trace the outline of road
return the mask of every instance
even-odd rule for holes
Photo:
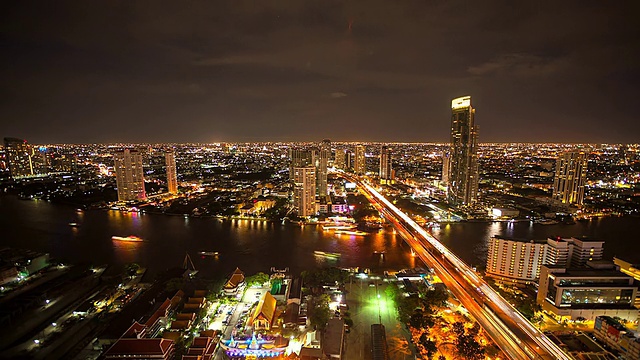
[[[349,306],[349,312],[354,323],[346,337],[344,353],[344,358],[351,360],[366,360],[371,358],[371,325],[379,323],[385,325],[387,342],[389,349],[390,360],[400,360],[415,359],[415,346],[409,346],[408,340],[412,335],[396,320],[397,316],[396,306],[386,295],[385,290],[388,283],[375,275],[366,279],[353,277],[346,286],[347,291],[346,302]]]
[[[339,175],[352,182],[356,183],[363,193],[374,206],[400,233],[416,254],[424,263],[433,268],[445,284],[485,330],[506,355],[513,359],[564,359],[569,360],[573,358],[564,352],[540,331],[534,327],[516,310],[483,280],[466,264],[451,252],[434,237],[421,227],[368,184],[349,174],[339,173]]]

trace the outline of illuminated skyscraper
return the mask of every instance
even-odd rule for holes
[[[345,166],[345,171],[353,171],[355,163],[354,156],[353,152],[352,152],[349,150],[345,150],[345,155],[346,159]]]
[[[355,153],[354,172],[359,175],[362,175],[366,173],[366,162],[365,153],[366,149],[365,146],[361,145],[357,145],[355,148]]]
[[[449,180],[449,172],[451,159],[449,153],[445,151],[445,152],[442,153],[442,176],[441,180],[445,187],[446,185],[447,187]]]
[[[478,168],[477,147],[477,141],[478,129],[474,122],[475,110],[471,105],[471,96],[457,98],[452,100],[451,134],[450,151],[450,155],[451,159],[448,174],[448,199],[449,203],[455,206],[473,204],[477,198],[479,174]]]
[[[576,151],[564,152],[557,160],[553,190],[553,199],[565,204],[583,205],[584,199],[584,189],[586,180],[587,164],[587,157],[584,152]]]
[[[392,166],[392,162],[390,150],[388,146],[382,145],[380,153],[380,164],[379,175],[381,184],[389,184],[393,181]]]
[[[336,149],[335,155],[334,166],[335,168],[343,170],[347,170],[346,161],[346,151],[343,149]]]
[[[316,211],[315,201],[316,183],[316,168],[313,166],[308,166],[306,167],[296,167],[293,169],[294,179],[294,206],[299,216],[305,217],[315,215]]]
[[[170,151],[165,153],[166,172],[168,192],[172,194],[177,194],[178,190],[177,177],[175,157],[175,153],[172,151]]]
[[[125,149],[121,151],[117,151],[114,155],[114,169],[116,173],[116,177],[118,196],[119,201],[145,200],[146,196],[144,184],[143,167],[142,154],[136,150]]]
[[[315,158],[316,173],[317,189],[317,196],[326,196],[328,193],[327,177],[328,167],[328,162],[331,152],[331,144],[330,140],[326,139],[321,142],[320,147]]]
[[[28,144],[26,140],[15,138],[4,138],[5,155],[8,165],[10,176],[15,179],[34,175],[32,160],[32,147]]]
[[[294,180],[294,167],[300,167],[315,166],[314,157],[313,151],[304,149],[290,149],[289,152],[290,165],[289,169],[290,171],[289,176],[290,180]]]

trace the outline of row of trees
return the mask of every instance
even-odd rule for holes
[[[418,340],[418,344],[427,354],[428,358],[432,358],[437,351],[437,343],[434,339],[429,337],[429,329],[433,327],[438,323],[444,320],[435,314],[436,308],[444,306],[448,298],[448,294],[445,289],[438,288],[434,290],[421,291],[419,295],[404,296],[403,292],[395,283],[391,283],[385,290],[388,297],[394,299],[398,309],[398,320],[408,325],[417,331],[422,332]],[[484,348],[477,340],[477,336],[480,330],[480,326],[476,323],[467,330],[462,322],[455,322],[452,326],[452,330],[456,337],[455,343],[456,351],[462,358],[474,360],[484,358]]]

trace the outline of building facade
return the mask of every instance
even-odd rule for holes
[[[621,273],[612,263],[604,262],[589,262],[586,268],[567,268],[550,265],[543,265],[541,269],[537,300],[544,310],[562,318],[576,319],[580,317],[589,320],[593,320],[598,316],[607,316],[618,317],[630,321],[636,321],[638,317],[638,310],[633,306],[638,288],[633,277]]]
[[[168,192],[172,194],[177,194],[178,190],[177,173],[176,168],[175,153],[172,151],[165,153],[165,157],[166,171],[167,182]]]
[[[594,334],[596,338],[610,347],[619,351],[622,358],[628,360],[633,360],[640,359],[640,338],[634,337],[634,332],[628,329],[622,324],[615,319],[609,316],[599,316],[595,318],[594,327]]]
[[[313,166],[309,166],[305,167],[296,167],[293,169],[294,179],[294,206],[299,216],[304,217],[311,216],[316,214],[316,203],[315,199],[316,179],[316,168]]]
[[[563,204],[581,206],[584,202],[584,196],[587,168],[587,157],[584,152],[576,151],[568,151],[559,156],[556,162],[556,168],[553,189],[553,199]]]
[[[469,205],[475,202],[477,198],[479,176],[477,150],[477,145],[478,129],[475,123],[475,109],[471,106],[471,96],[457,98],[452,100],[451,132],[449,153],[451,158],[448,173],[448,202],[454,206]]]
[[[449,153],[445,151],[445,152],[442,153],[442,172],[441,179],[442,183],[444,186],[448,186],[449,180],[449,170],[450,166],[451,158]]]
[[[335,168],[343,170],[347,170],[346,161],[346,154],[344,149],[336,149],[335,154],[334,166]]]
[[[328,195],[328,185],[327,181],[328,167],[328,163],[331,153],[331,144],[330,140],[326,139],[321,142],[320,147],[315,158],[316,174],[316,191],[317,195],[322,197]]]
[[[355,156],[354,163],[353,168],[354,166],[354,172],[359,175],[364,175],[366,172],[366,157],[365,155],[366,149],[364,145],[357,145],[355,148]]]
[[[383,145],[380,152],[380,162],[379,175],[381,184],[391,184],[393,180],[392,160],[391,156],[391,152],[389,146]]]
[[[294,168],[298,167],[302,167],[315,166],[314,152],[310,150],[304,149],[290,149],[289,151],[290,169],[289,167],[290,173],[290,180],[294,180]]]
[[[32,159],[33,150],[26,140],[15,138],[4,138],[5,154],[10,175],[12,179],[17,179],[34,175]]]
[[[574,268],[586,266],[587,262],[601,260],[603,256],[603,241],[572,238],[549,238],[545,240],[530,240],[516,239],[494,236],[488,240],[488,250],[486,268],[486,275],[503,282],[526,283],[536,282],[540,277],[541,265],[551,265],[566,268],[570,267]]]
[[[548,246],[546,240],[528,241],[510,239],[494,236],[489,240],[486,270],[486,275],[502,281],[522,283],[527,283],[536,282],[539,276],[540,268],[548,258]]]
[[[117,151],[114,155],[114,169],[116,174],[116,178],[118,197],[118,201],[126,201],[145,200],[146,196],[144,183],[143,162],[141,153],[136,150],[125,149],[121,151]]]

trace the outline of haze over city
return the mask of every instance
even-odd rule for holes
[[[72,1],[50,3],[12,2],[4,5],[0,20],[1,44],[0,70],[3,92],[0,109],[0,134],[26,138],[35,143],[272,141],[305,141],[323,139],[359,141],[448,142],[448,99],[473,94],[481,123],[480,142],[559,142],[622,143],[635,141],[640,131],[636,108],[640,75],[640,29],[632,15],[638,12],[638,2],[472,1],[437,1],[393,2],[376,0],[365,3],[314,1],[249,2],[188,2],[157,1],[152,4],[123,1],[88,3]]]
[[[467,1],[193,1],[115,2],[58,1],[50,3],[12,1],[0,10],[0,119],[0,353],[0,360],[109,360],[140,359],[185,360],[519,360],[640,360],[640,151],[637,103],[640,93],[640,35],[638,2]]]

